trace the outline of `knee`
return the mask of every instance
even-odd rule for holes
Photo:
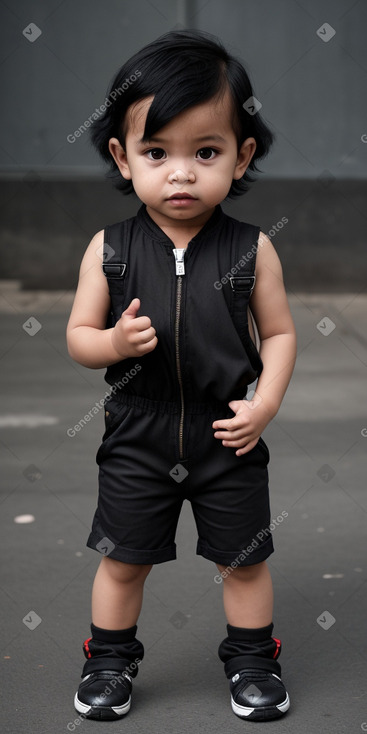
[[[105,570],[114,581],[127,584],[129,583],[134,584],[144,583],[145,580],[152,568],[152,565],[136,564],[129,564],[115,560],[105,556],[101,561],[101,565],[103,564]]]
[[[266,560],[257,564],[246,566],[237,566],[233,567],[229,566],[224,566],[220,564],[216,564],[219,571],[224,581],[235,581],[239,580],[244,581],[251,581],[256,579],[263,573],[266,568]]]

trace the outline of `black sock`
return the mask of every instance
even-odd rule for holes
[[[281,670],[279,663],[277,661],[281,651],[281,641],[272,637],[273,625],[272,623],[267,626],[259,628],[247,628],[235,627],[228,624],[227,629],[228,636],[221,643],[218,650],[218,654],[221,660],[224,663],[225,673],[228,679],[241,670],[247,668],[267,670],[280,676]]]
[[[112,643],[116,643],[127,642],[131,641],[135,638],[137,630],[137,625],[132,626],[132,627],[120,630],[107,630],[98,627],[91,622],[91,628],[92,636],[93,640],[97,640],[103,642]]]
[[[83,668],[82,677],[90,673],[105,670],[111,670],[119,672],[126,671],[132,678],[136,677],[138,671],[138,667],[144,656],[144,648],[141,642],[136,639],[137,626],[135,625],[129,628],[118,630],[107,630],[98,627],[92,623],[91,626],[92,637],[86,640],[83,645],[84,656],[88,659]]]

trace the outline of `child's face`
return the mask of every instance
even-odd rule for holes
[[[227,91],[222,99],[209,101],[182,112],[156,133],[149,142],[142,142],[146,117],[153,98],[148,97],[131,106],[128,111],[128,128],[125,140],[125,151],[115,137],[110,140],[109,147],[123,177],[132,181],[136,194],[153,217],[159,215],[159,223],[173,224],[173,220],[195,221],[212,212],[215,206],[223,201],[227,195],[233,180],[242,177],[255,151],[256,145],[254,138],[247,138],[238,152],[237,139],[231,123],[232,105]]]

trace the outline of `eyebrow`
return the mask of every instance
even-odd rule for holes
[[[193,139],[193,142],[199,143],[208,142],[226,143],[226,139],[221,136],[222,135],[216,134],[209,134],[207,135],[201,136]],[[154,136],[146,140],[142,138],[138,140],[138,144],[145,144],[153,142],[162,143],[167,142],[167,138],[156,136]]]

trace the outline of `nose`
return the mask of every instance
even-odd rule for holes
[[[168,178],[169,182],[173,184],[177,188],[181,187],[188,182],[194,182],[195,178],[194,171],[186,172],[181,169],[177,169],[176,171],[170,174]]]

